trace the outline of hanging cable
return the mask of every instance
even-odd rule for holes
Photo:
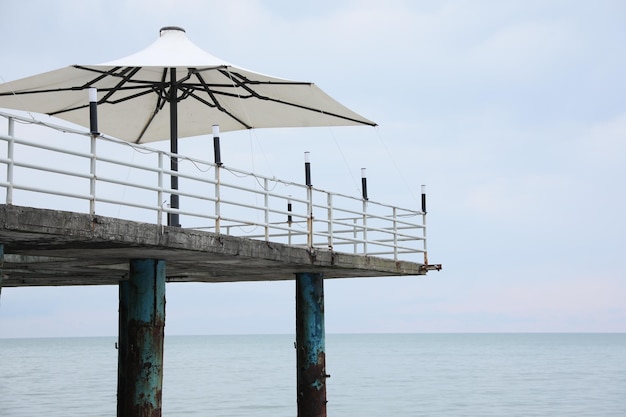
[[[408,182],[403,175],[398,166],[392,154],[388,148],[381,134],[378,126],[374,127],[374,128],[380,141],[384,148],[394,167],[402,181],[406,187],[408,192],[416,201],[416,203],[422,203],[418,199],[416,194],[414,190],[410,187]]]
[[[250,138],[254,137],[255,140],[260,150],[262,156],[267,166],[271,176],[275,177],[275,175],[272,169],[272,166],[267,158],[267,154],[264,150],[262,143],[259,139],[256,129],[250,129]],[[251,146],[252,148],[252,144],[251,142]]]
[[[334,133],[334,130],[330,127],[328,128],[331,134],[331,136],[335,144],[338,149],[341,156],[346,166],[353,183],[354,187],[359,192],[361,191],[355,178],[352,172],[351,166],[350,166],[348,161],[339,144]]]

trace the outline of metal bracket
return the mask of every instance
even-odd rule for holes
[[[420,271],[424,272],[425,273],[429,271],[440,271],[442,268],[442,264],[425,264],[420,266]]]

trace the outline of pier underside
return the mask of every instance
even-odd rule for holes
[[[225,282],[291,280],[300,272],[323,274],[325,278],[373,277],[409,275],[423,275],[422,264],[318,249],[311,251],[307,248],[230,236],[195,230],[170,227],[78,213],[5,205],[0,205],[0,242],[4,244],[3,287],[77,285],[112,285],[128,279],[128,267],[130,259],[161,259],[167,262],[167,282]]]

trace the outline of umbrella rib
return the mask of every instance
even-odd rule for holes
[[[99,105],[106,104],[116,104],[148,94],[152,93],[152,90],[147,90],[136,94],[119,99],[115,100],[109,100],[105,101],[102,98],[98,103]],[[77,110],[82,109],[89,107],[89,103],[82,105],[68,108],[54,112],[46,113],[51,116],[63,113]]]
[[[84,71],[93,72],[100,74],[99,76],[80,87],[80,89],[85,89],[90,87],[94,84],[103,79],[110,76],[115,76],[119,77],[124,75],[123,74],[129,71],[132,67],[122,67],[118,66],[106,71],[99,70],[79,65],[73,65],[74,68],[79,69]],[[120,75],[116,72],[121,69],[123,68],[123,71]]]
[[[25,95],[31,94],[48,93],[58,92],[71,91],[78,91],[82,90],[82,87],[67,87],[69,88],[46,89],[40,90],[18,91],[11,91],[3,93],[0,93],[0,96],[4,96]]]
[[[72,66],[77,69],[99,73],[101,75],[96,78],[92,80],[88,83],[79,88],[82,89],[88,88],[93,84],[107,77],[116,74],[114,73],[123,67],[115,67],[107,71],[100,71],[94,70],[83,66],[77,65]]]
[[[133,86],[127,86],[121,87],[121,86],[112,87],[120,90],[153,87],[154,85],[154,81],[148,80],[134,79],[130,80],[129,77],[133,75],[144,67],[116,67],[106,71],[95,68],[86,67],[84,66],[74,65],[75,68],[100,74],[102,75],[79,88],[88,88],[98,81],[108,76],[112,77],[125,78],[126,80],[139,85]],[[101,91],[110,91],[112,88],[102,88]],[[122,68],[124,68],[124,72],[115,72]],[[127,72],[132,70],[132,74],[126,75]],[[160,82],[164,83],[164,79]]]
[[[116,104],[129,100],[143,96],[151,93],[154,92],[154,89],[149,89],[138,93],[121,98],[115,100],[99,101],[99,104],[107,103],[108,104]],[[144,88],[146,87],[141,87]]]
[[[211,103],[194,94],[190,94],[190,95],[208,106],[215,107],[222,112],[238,122],[248,129],[253,128],[221,105],[214,93],[210,88],[203,78],[200,73],[196,72],[196,76],[200,82],[203,87],[203,91],[207,93],[213,102]]]
[[[155,88],[154,82],[149,80],[131,79],[135,74],[144,67],[117,67],[107,71],[103,71],[93,68],[75,65],[76,68],[101,74],[99,77],[83,85],[80,89],[85,89],[90,87],[102,79],[108,76],[122,78],[120,82],[113,87],[103,88],[99,88],[99,91],[105,91],[108,93],[98,103],[117,103],[122,102],[128,99],[135,98],[153,91],[160,95],[166,80],[162,79],[159,88]],[[147,91],[120,99],[114,100],[108,100],[112,95],[119,91],[133,90],[131,89],[147,89]],[[138,85],[124,85],[130,82]],[[122,68],[124,71],[117,72]]]
[[[158,99],[156,105],[152,114],[145,124],[140,133],[135,141],[136,144],[139,144],[145,133],[154,119],[158,113],[164,106],[167,100],[167,96],[164,92],[164,87],[166,83],[167,69],[163,69],[161,80],[159,87],[154,86],[153,89],[157,94]]]
[[[107,94],[103,97],[101,101],[105,102],[114,94],[125,84],[129,81],[131,77],[139,71],[143,67],[128,67],[122,72],[125,74],[111,74],[113,75],[122,77],[122,79],[116,86],[109,90]],[[93,82],[88,84],[89,86],[93,85]],[[127,71],[130,73],[126,75]]]
[[[339,114],[330,112],[306,106],[288,102],[282,100],[274,99],[270,97],[262,97],[262,99],[267,100],[285,105],[315,112],[354,122],[366,125],[373,126],[377,124],[353,118]]]
[[[111,88],[103,89],[100,91],[107,91],[107,94],[103,98],[99,100],[98,104],[109,103],[114,104],[128,99],[138,97],[147,93],[145,92],[139,93],[131,96],[125,97],[122,99],[109,101],[109,98],[121,89],[123,85],[127,83],[131,77],[139,71],[142,67],[125,67],[120,74],[116,72],[123,67],[116,67],[108,71],[103,72],[80,66],[74,66],[75,68],[100,73],[101,75],[79,87],[72,88],[71,90],[83,90],[89,88],[94,85],[99,81],[108,76],[123,77],[118,84]],[[65,109],[49,113],[48,114],[52,116],[88,107],[88,104]]]
[[[370,123],[357,119],[345,116],[298,104],[289,102],[258,94],[257,92],[247,86],[247,84],[274,84],[274,82],[252,82],[245,77],[238,73],[223,70],[219,70],[223,75],[227,76],[238,86],[249,92],[251,96],[263,100],[271,101],[277,103],[327,115],[358,123],[373,126],[377,125],[374,123]],[[312,86],[312,83],[296,83],[298,82],[292,84],[308,85]],[[282,84],[290,84],[288,81]],[[233,78],[232,75],[235,75],[237,79]]]

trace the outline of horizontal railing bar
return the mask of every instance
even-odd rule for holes
[[[126,201],[122,201],[114,199],[104,198],[97,198],[95,203],[104,203],[116,205],[127,206],[137,208],[154,211],[160,211],[166,212],[168,211],[157,206],[152,206],[136,203]]]
[[[411,254],[422,253],[426,252],[424,250],[416,249],[411,249],[407,250],[407,249],[402,250],[398,249],[396,252],[399,254]],[[368,249],[368,255],[374,255],[372,256],[383,255],[389,255],[394,253],[394,251],[371,251],[371,253]]]
[[[356,243],[367,243],[368,246],[375,247],[385,247],[402,249],[411,250],[419,250],[412,246],[400,245],[386,244],[374,241],[365,241],[361,239],[355,239],[351,242],[349,239],[345,239],[345,241],[340,241],[334,244],[339,245],[350,245]]]
[[[388,247],[393,248],[398,246],[383,244],[378,244],[370,241],[358,240],[352,240],[354,241],[341,242],[337,242],[333,241],[333,246],[338,246],[342,244],[355,244],[355,243],[359,244],[367,243],[368,247],[371,246],[377,246]],[[319,245],[326,245],[328,244],[327,240],[325,240]],[[368,255],[370,253],[369,249],[368,251]]]
[[[108,163],[117,165],[129,168],[133,168],[142,170],[154,173],[165,172],[165,170],[160,169],[134,163],[121,161],[117,161],[110,158],[102,157],[96,157],[96,162]]]
[[[265,207],[259,206],[227,200],[221,199],[220,203],[224,205],[230,205],[238,207],[242,207],[258,211],[259,212],[263,212],[266,210]],[[268,209],[269,214],[278,214],[286,216],[292,216],[292,218],[296,218],[307,219],[307,215],[305,213],[291,212],[287,212],[280,210]],[[291,222],[296,224],[296,221]]]
[[[66,132],[79,135],[90,136],[91,134],[87,132],[69,127],[62,126],[47,122],[43,122],[35,119],[31,116],[30,118],[14,114],[10,114],[5,112],[0,111],[0,116],[8,119],[10,118],[24,122],[28,124],[43,126],[57,130],[62,132]]]
[[[122,185],[134,188],[142,189],[150,191],[159,192],[159,191],[166,192],[166,190],[162,188],[155,186],[150,186],[141,184],[133,183],[126,181],[109,178],[98,175],[96,178],[96,182],[101,182],[113,184]]]
[[[240,224],[234,224],[228,225],[225,227],[233,227],[246,226],[265,227],[265,224],[256,222],[241,222],[241,220],[221,217],[220,220],[223,221],[235,221],[239,223]],[[287,231],[287,232],[294,229],[289,229],[288,225],[287,227],[282,227],[274,225],[271,229]]]
[[[336,220],[362,220],[364,214],[367,216],[368,220],[372,219],[385,221],[386,222],[392,222],[393,218],[389,216],[383,215],[379,215],[369,211],[366,212],[346,209],[331,207],[327,205],[319,204],[314,204],[314,207],[319,209],[326,210],[330,208],[337,212],[348,213],[357,215],[357,217],[341,218]],[[396,222],[411,225],[412,223],[397,219],[396,218]]]
[[[297,218],[306,219],[307,217],[306,213],[293,212],[288,212],[280,210],[270,208],[266,209],[265,207],[244,203],[238,202],[231,200],[227,200],[221,199],[220,202],[224,205],[229,205],[246,208],[260,212],[264,212],[266,210],[271,214],[276,214],[281,215],[285,217],[290,216],[293,218]],[[291,222],[296,224],[296,221]]]
[[[423,225],[399,220],[396,220],[395,223],[405,225],[407,226],[401,227],[395,227],[396,230],[423,228]],[[362,216],[351,218],[353,217],[347,218],[333,218],[334,221],[343,221],[341,222],[350,221],[358,221],[362,222],[364,216],[360,215]],[[386,223],[393,223],[394,221],[390,218],[384,218],[378,217],[378,220],[385,220]],[[389,227],[390,231],[394,229],[393,227]],[[368,214],[368,221],[370,218]]]
[[[399,237],[395,239],[375,239],[370,241],[373,242],[392,242],[396,241],[396,242],[417,241],[421,241],[425,240],[423,236],[410,236],[406,235],[403,238]]]
[[[29,186],[13,183],[11,187],[15,190],[19,190],[35,192],[44,194],[61,196],[79,199],[85,200],[89,200],[93,197],[91,195],[85,194],[69,193],[64,191],[54,190],[49,190],[43,189],[36,187]]]
[[[280,237],[290,237],[306,236],[306,232],[299,233],[293,232],[295,233],[270,234],[270,237],[275,237],[273,238]],[[265,236],[264,234],[256,235],[250,235],[246,234],[246,237],[259,239],[263,238],[264,240]]]
[[[12,138],[8,136],[4,135],[0,135],[0,140],[11,141],[15,144],[21,145],[34,148],[51,151],[64,154],[80,157],[86,158],[87,159],[92,157],[92,154],[89,152],[83,152],[70,150],[66,148],[57,147],[52,145],[30,142],[28,140],[15,137]]]
[[[227,188],[250,192],[256,194],[264,196],[267,195],[267,196],[283,200],[291,200],[292,202],[296,202],[306,204],[307,200],[278,194],[272,191],[268,191],[251,188],[230,183],[222,180],[220,182],[220,186]]]
[[[14,163],[14,167],[23,168],[52,173],[69,176],[77,177],[85,179],[89,179],[93,177],[89,174],[83,174],[71,171],[64,170],[48,167],[43,166],[39,166],[27,163]]]

